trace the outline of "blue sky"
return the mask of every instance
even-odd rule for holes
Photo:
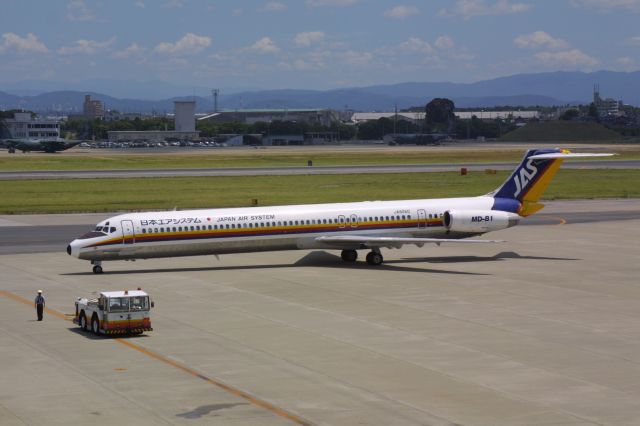
[[[452,1],[378,0],[209,0],[74,0],[64,1],[0,0],[0,86],[6,90],[13,82],[24,80],[71,82],[93,79],[142,81],[157,80],[188,87],[249,88],[273,89],[290,88],[323,89],[414,81],[438,81],[470,82],[514,74],[563,70],[593,71],[598,70],[637,71],[640,66],[640,0],[456,0]]]

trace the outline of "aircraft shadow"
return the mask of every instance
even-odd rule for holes
[[[171,272],[189,272],[220,271],[247,270],[263,270],[284,268],[307,267],[324,267],[331,268],[385,271],[446,274],[463,275],[488,275],[490,274],[456,271],[452,271],[404,266],[397,266],[396,263],[415,263],[429,261],[430,258],[423,258],[396,260],[388,261],[378,266],[369,265],[362,261],[350,263],[344,262],[341,257],[324,251],[313,251],[294,263],[261,265],[208,266],[204,267],[176,268],[165,268],[146,270],[130,270],[106,271],[105,273],[114,275],[121,274],[141,274]],[[59,274],[65,276],[90,276],[95,275],[91,272],[76,272]],[[481,261],[485,258],[476,258]]]
[[[414,258],[404,258],[400,260],[392,262],[395,263],[414,262],[418,261],[430,263],[456,263],[479,262],[486,262],[501,261],[507,259],[545,260],[570,261],[578,261],[583,259],[573,258],[554,257],[536,256],[524,256],[514,252],[502,252],[492,256],[487,257],[473,256],[458,256],[436,257]]]

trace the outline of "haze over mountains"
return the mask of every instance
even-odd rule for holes
[[[558,72],[531,74],[522,74],[471,83],[444,83],[416,82],[318,91],[310,89],[256,90],[222,89],[218,102],[219,109],[270,108],[330,108],[341,110],[347,108],[362,111],[391,111],[396,103],[399,108],[423,105],[434,97],[446,97],[454,100],[457,107],[478,108],[506,105],[515,106],[547,106],[586,103],[591,102],[595,83],[599,85],[602,97],[611,97],[640,107],[640,72],[622,72],[600,71],[591,73],[575,72]],[[154,81],[144,83],[109,80],[95,80],[75,83],[57,83],[41,81],[30,81],[11,84],[0,84],[0,109],[21,108],[42,112],[53,111],[80,112],[85,94],[104,102],[107,109],[115,109],[122,112],[161,113],[173,111],[173,101],[177,99],[196,99],[198,112],[212,111],[214,102],[211,96],[202,97],[190,95],[194,93],[210,93],[210,88],[187,88]]]

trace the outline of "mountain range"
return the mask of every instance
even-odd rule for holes
[[[574,72],[557,72],[515,75],[470,83],[449,83],[417,82],[326,90],[285,89],[281,90],[247,90],[235,92],[231,89],[222,89],[218,101],[219,108],[228,110],[266,108],[330,108],[339,110],[350,109],[361,111],[392,111],[394,107],[403,108],[424,105],[435,97],[445,97],[453,100],[458,108],[485,108],[504,105],[525,107],[532,106],[555,106],[571,104],[584,104],[592,101],[594,86],[599,86],[602,97],[619,99],[629,104],[640,106],[640,71],[627,72],[599,71],[594,73]],[[158,113],[173,112],[173,100],[196,100],[198,113],[214,110],[212,96],[205,97],[184,95],[189,90],[161,82],[146,82],[143,92],[148,93],[155,86],[158,94],[175,95],[155,100],[133,98],[140,92],[133,88],[130,97],[114,97],[94,91],[75,90],[72,84],[63,85],[67,90],[56,90],[40,93],[38,87],[54,87],[51,82],[30,81],[30,90],[25,82],[0,85],[0,109],[22,108],[39,112],[61,111],[66,113],[81,112],[85,94],[89,94],[95,100],[104,101],[106,109],[115,109],[123,112]],[[95,86],[105,88],[109,86],[109,81],[103,80]],[[123,93],[123,81],[116,81],[120,88],[114,92]],[[132,82],[132,87],[141,87],[137,82]]]

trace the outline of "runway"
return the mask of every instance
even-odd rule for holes
[[[88,263],[70,257],[62,250],[0,256],[0,425],[115,424],[135,419],[136,424],[303,425],[433,425],[437,426],[640,425],[640,288],[638,284],[640,249],[640,200],[549,202],[539,222],[487,234],[507,242],[498,245],[413,247],[384,251],[386,263],[379,267],[342,263],[337,252],[297,251],[170,259],[105,263],[107,274],[92,275]],[[141,337],[103,338],[84,333],[66,319],[77,296],[141,286],[154,298],[153,331]],[[0,216],[0,229],[13,231],[14,245],[35,246],[35,238],[18,233],[41,228],[53,244],[64,232],[91,226],[98,215]],[[32,302],[37,289],[43,289],[48,309],[43,322],[36,322]]]
[[[471,171],[483,171],[487,169],[504,170],[512,170],[520,163],[451,163],[449,164],[425,164],[344,166],[281,167],[231,168],[166,169],[116,170],[47,171],[0,172],[0,180],[51,179],[69,179],[167,177],[228,176],[294,175],[323,174],[351,174],[374,173],[413,173],[458,171],[463,167]],[[596,161],[567,161],[563,164],[563,168],[578,169],[600,169],[604,168],[625,169],[640,168],[640,160],[600,160]]]

